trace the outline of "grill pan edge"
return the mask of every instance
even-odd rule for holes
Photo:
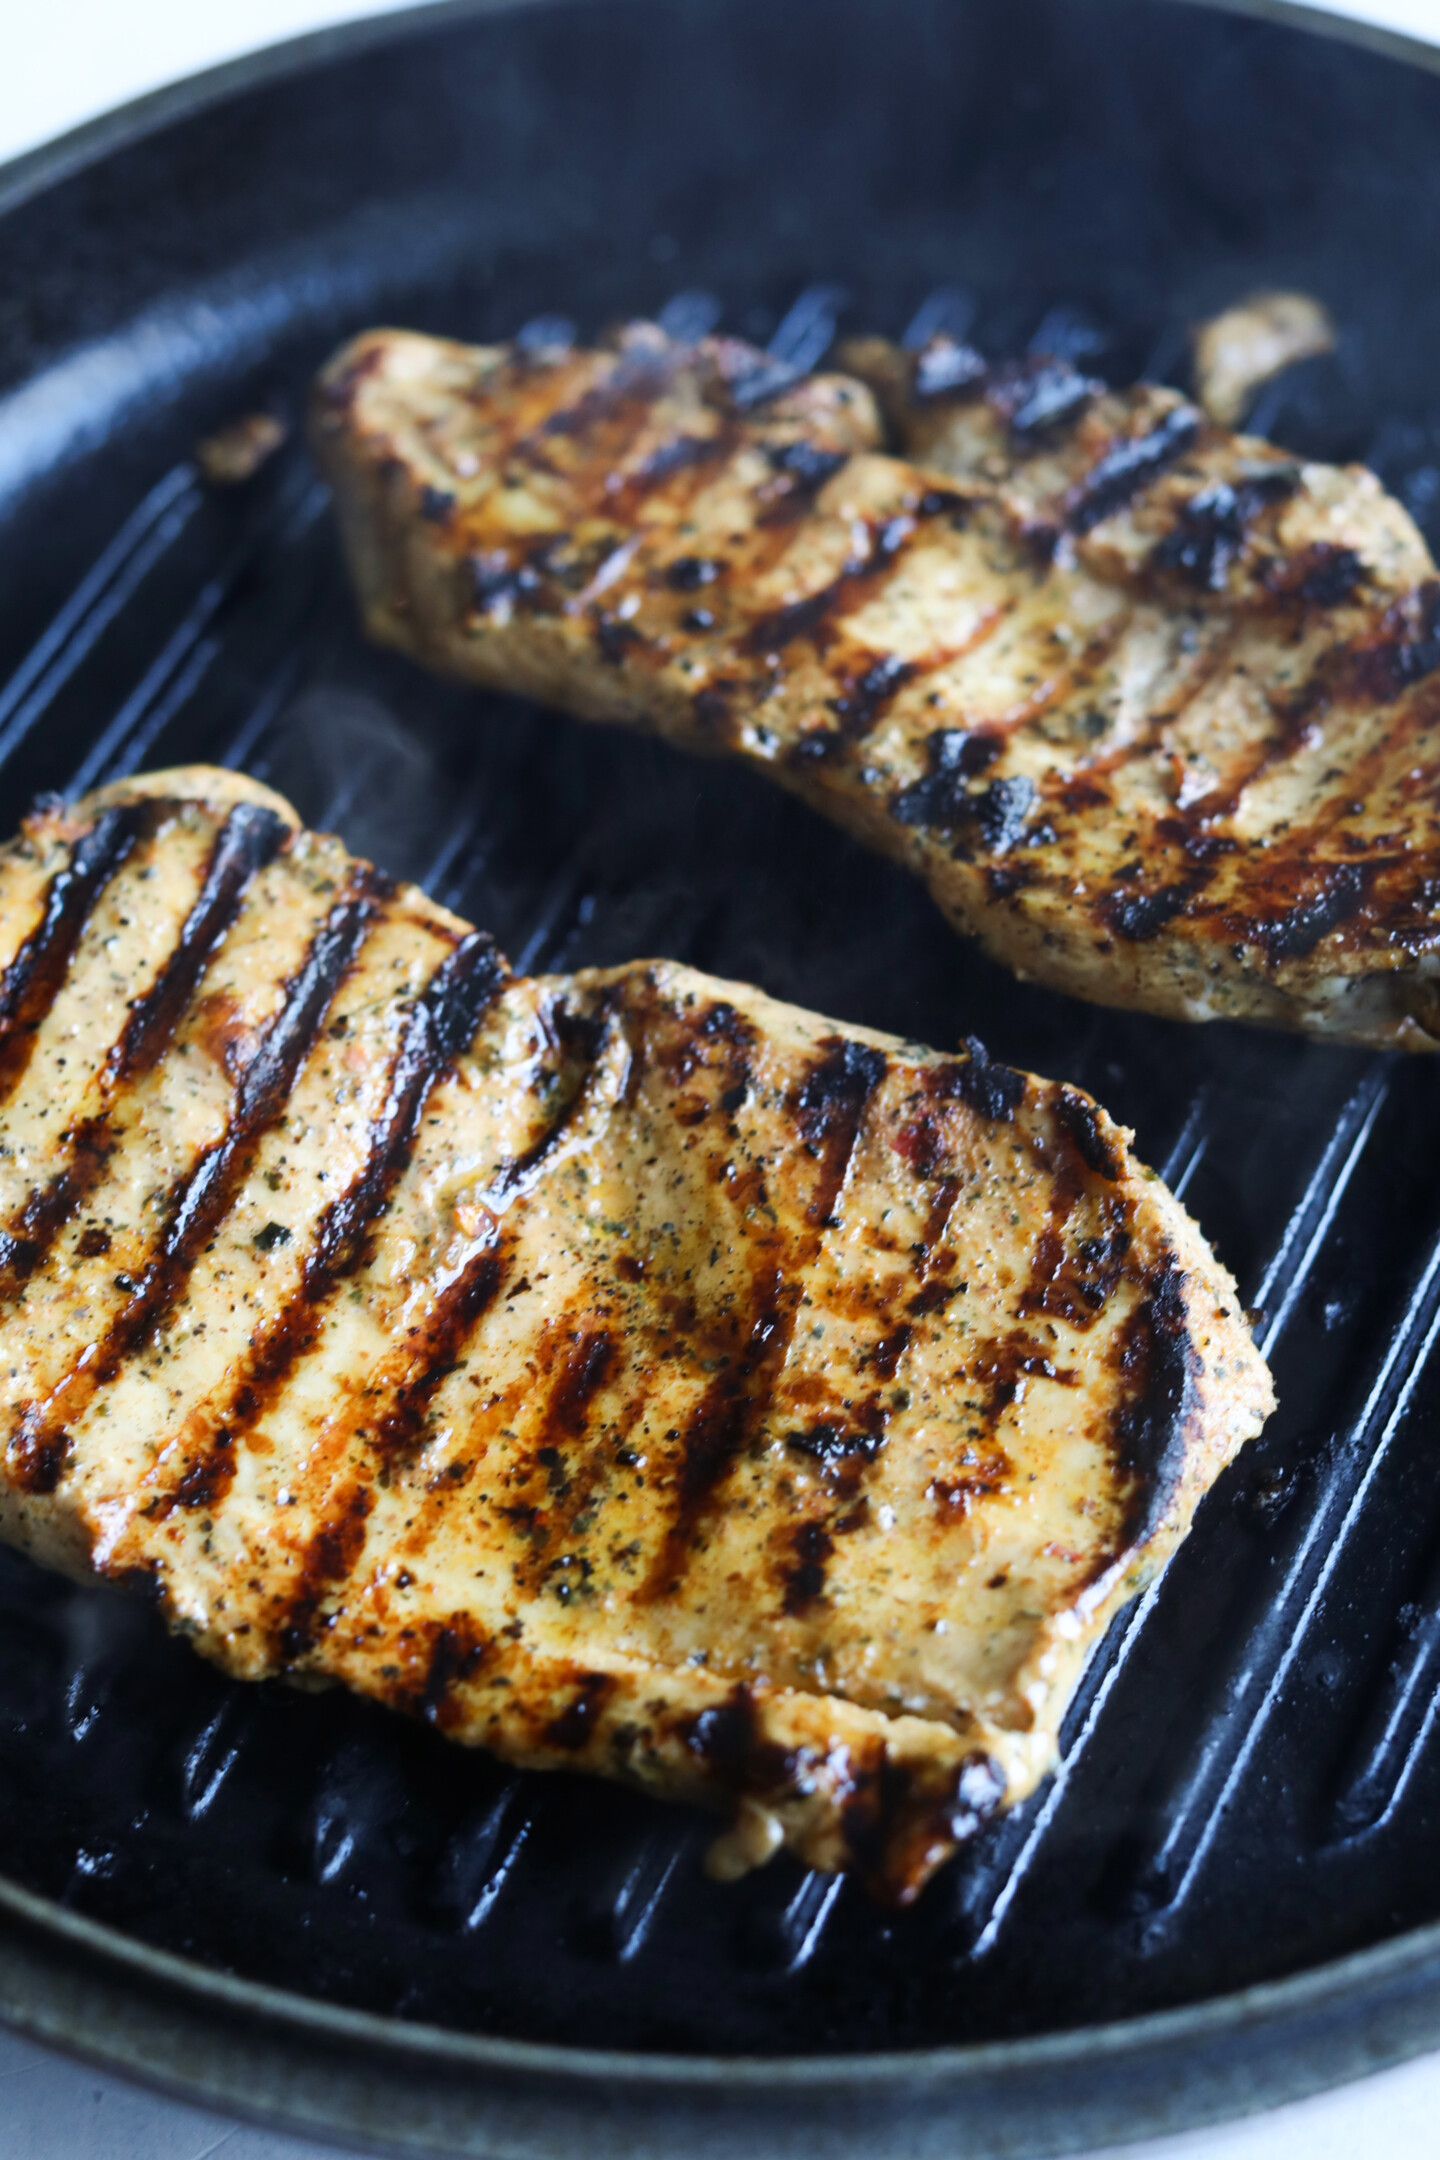
[[[566,2160],[582,2145],[597,2160],[668,2160],[681,2150],[711,2160],[751,2151],[816,2160],[936,2160],[961,2151],[971,2160],[1028,2160],[1199,2127],[1296,2100],[1399,2063],[1440,2044],[1440,1923],[1311,1971],[1194,2006],[1079,2031],[915,2053],[770,2061],[646,2056],[467,2036],[304,2000],[159,1952],[0,1880],[0,2020],[31,2038],[196,2104],[315,2138],[344,2139],[406,2156],[485,2156],[485,2160]]]

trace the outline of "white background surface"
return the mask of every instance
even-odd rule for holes
[[[388,0],[40,0],[0,0],[0,160],[17,154],[117,104],[183,75],[306,29],[386,11]],[[221,2151],[230,2160],[313,2160],[318,2149],[151,2097],[0,2032],[0,2160],[204,2160]],[[1436,2160],[1440,2153],[1440,2057],[1430,2057],[1320,2098],[1236,2125],[1125,2150],[1126,2160],[1366,2160]],[[1440,0],[1349,0],[1334,10],[1440,41]]]

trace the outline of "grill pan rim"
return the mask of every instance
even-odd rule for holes
[[[400,2155],[469,2154],[555,2160],[583,2133],[595,2160],[661,2160],[683,2145],[701,2160],[756,2150],[840,2160],[861,2154],[939,2160],[961,2133],[971,2160],[1025,2160],[1218,2123],[1312,2095],[1420,2054],[1440,2041],[1440,1922],[1292,1976],[1185,2007],[1049,2035],[900,2054],[774,2058],[650,2056],[476,2037],[310,2000],[165,1953],[0,1879],[0,2021],[31,2038],[186,2101],[310,2136],[339,2136]],[[422,2092],[436,2122],[419,2124],[412,2113]]]
[[[1025,2160],[1213,2124],[1306,2097],[1409,2059],[1440,2043],[1440,1922],[1296,1975],[1170,2011],[1017,2040],[899,2053],[780,2059],[646,2055],[470,2036],[303,1998],[157,1950],[0,1879],[0,2022],[39,2042],[198,2106],[219,2107],[255,2122],[417,2156],[455,2153],[557,2160],[583,2132],[594,2160],[662,2160],[679,2148],[709,2160],[759,2146],[763,2152],[937,2160],[962,2133],[970,2160]],[[438,2119],[417,2124],[417,2103]]]
[[[67,1909],[0,1876],[0,1913],[20,1925],[40,1925],[65,1943],[129,1967],[140,1978],[213,1997],[217,2003],[256,2018],[296,2023],[361,2043],[382,2043],[407,2056],[439,2057],[460,2065],[487,2064],[582,2078],[620,2066],[639,2082],[661,2085],[687,2079],[703,2084],[861,2085],[897,2077],[1040,2068],[1067,2061],[1078,2052],[1115,2052],[1198,2030],[1218,2032],[1233,2023],[1275,2022],[1287,2010],[1314,2011],[1358,1982],[1381,1983],[1433,1962],[1435,1969],[1434,2033],[1440,2042],[1440,1921],[1301,1972],[1174,2009],[1015,2040],[983,2041],[952,2047],[785,2058],[646,2053],[487,2037],[329,2003],[227,1973],[139,1940],[108,1924]],[[0,1981],[13,1948],[0,1930]]]
[[[1166,2011],[1022,2038],[919,2050],[771,2058],[648,2054],[476,2036],[340,2006],[241,1978],[147,1944],[0,1877],[0,2026],[198,2105],[317,2137],[338,2137],[392,2152],[560,2155],[582,2129],[596,2158],[669,2154],[683,2135],[699,2157],[751,2148],[824,2154],[939,2155],[963,2133],[966,2153],[1019,2159],[1213,2124],[1319,2092],[1440,2046],[1440,1921],[1283,1978]],[[545,5],[548,0],[428,0],[429,4],[327,27],[246,53],[110,110],[0,166],[0,218],[116,153],[240,94],[404,40]],[[1440,44],[1328,14],[1294,0],[1167,0],[1313,34],[1440,75]],[[432,2124],[416,2122],[417,2073],[467,2073]],[[804,2118],[777,2119],[777,2103],[806,2104]],[[256,2081],[255,2053],[265,2053],[270,2074]]]
[[[379,47],[476,19],[542,8],[551,0],[424,0],[422,4],[328,26],[269,44],[186,76],[112,108],[0,164],[0,218],[114,153],[235,96]],[[1202,12],[1231,14],[1347,44],[1440,75],[1440,44],[1368,22],[1340,17],[1300,0],[1148,0],[1151,5],[1185,6]],[[584,0],[595,9],[609,0]]]

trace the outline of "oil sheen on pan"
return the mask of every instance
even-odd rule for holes
[[[134,1588],[231,1675],[337,1682],[521,1765],[587,1769],[727,1813],[712,1865],[736,1873],[784,1843],[816,1867],[856,1869],[881,1896],[910,1898],[957,1843],[1046,1774],[1083,1659],[1118,1606],[1166,1560],[1221,1466],[1261,1427],[1273,1397],[1229,1278],[1182,1209],[1088,1096],[995,1062],[976,1040],[949,1057],[822,1019],[665,960],[535,980],[514,977],[487,937],[300,824],[280,797],[232,774],[192,767],[40,807],[0,858],[0,1297],[6,1395],[0,1529],[46,1563]]]
[[[446,672],[753,763],[919,875],[949,918],[1022,976],[1085,998],[1184,1019],[1237,1018],[1357,1043],[1431,1050],[1440,1040],[1440,854],[1435,819],[1440,580],[1413,521],[1366,470],[1298,462],[1263,441],[1226,433],[1174,390],[1110,392],[1063,360],[990,367],[966,346],[937,338],[916,355],[864,339],[842,354],[852,374],[794,378],[735,340],[683,344],[642,323],[601,351],[465,346],[397,331],[370,332],[337,354],[318,384],[313,423],[370,634]]]

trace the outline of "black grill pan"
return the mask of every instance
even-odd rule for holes
[[[485,338],[561,313],[584,335],[637,311],[733,328],[788,359],[817,357],[835,326],[945,321],[996,354],[1057,345],[1118,380],[1184,371],[1187,324],[1261,284],[1301,285],[1332,306],[1341,344],[1267,390],[1258,422],[1301,454],[1369,460],[1440,539],[1440,73],[1397,41],[1317,34],[1295,10],[1246,15],[1142,0],[535,0],[440,8],[304,43],[181,88],[0,174],[0,815],[8,832],[32,794],[200,757],[239,765],[289,791],[304,814],[493,930],[521,967],[566,967],[665,952],[851,1020],[944,1044],[975,1031],[1007,1060],[1081,1082],[1127,1122],[1236,1272],[1277,1375],[1281,1412],[1216,1489],[1163,1582],[1113,1627],[1069,1719],[1061,1776],[979,1841],[903,1916],[785,1860],[728,1889],[701,1875],[704,1827],[685,1812],[578,1780],[519,1776],[361,1703],[225,1682],[139,1607],[0,1555],[0,2012],[27,2029],[224,2106],[409,2151],[654,2153],[1021,2154],[1208,2119],[1344,2077],[1440,2040],[1440,1357],[1440,1072],[1431,1064],[1104,1013],[1017,985],[946,932],[918,888],[749,775],[434,682],[358,641],[322,492],[296,433],[307,376],[339,337],[377,318]],[[193,446],[219,423],[264,409],[289,426],[288,444],[242,486],[208,486]]]

